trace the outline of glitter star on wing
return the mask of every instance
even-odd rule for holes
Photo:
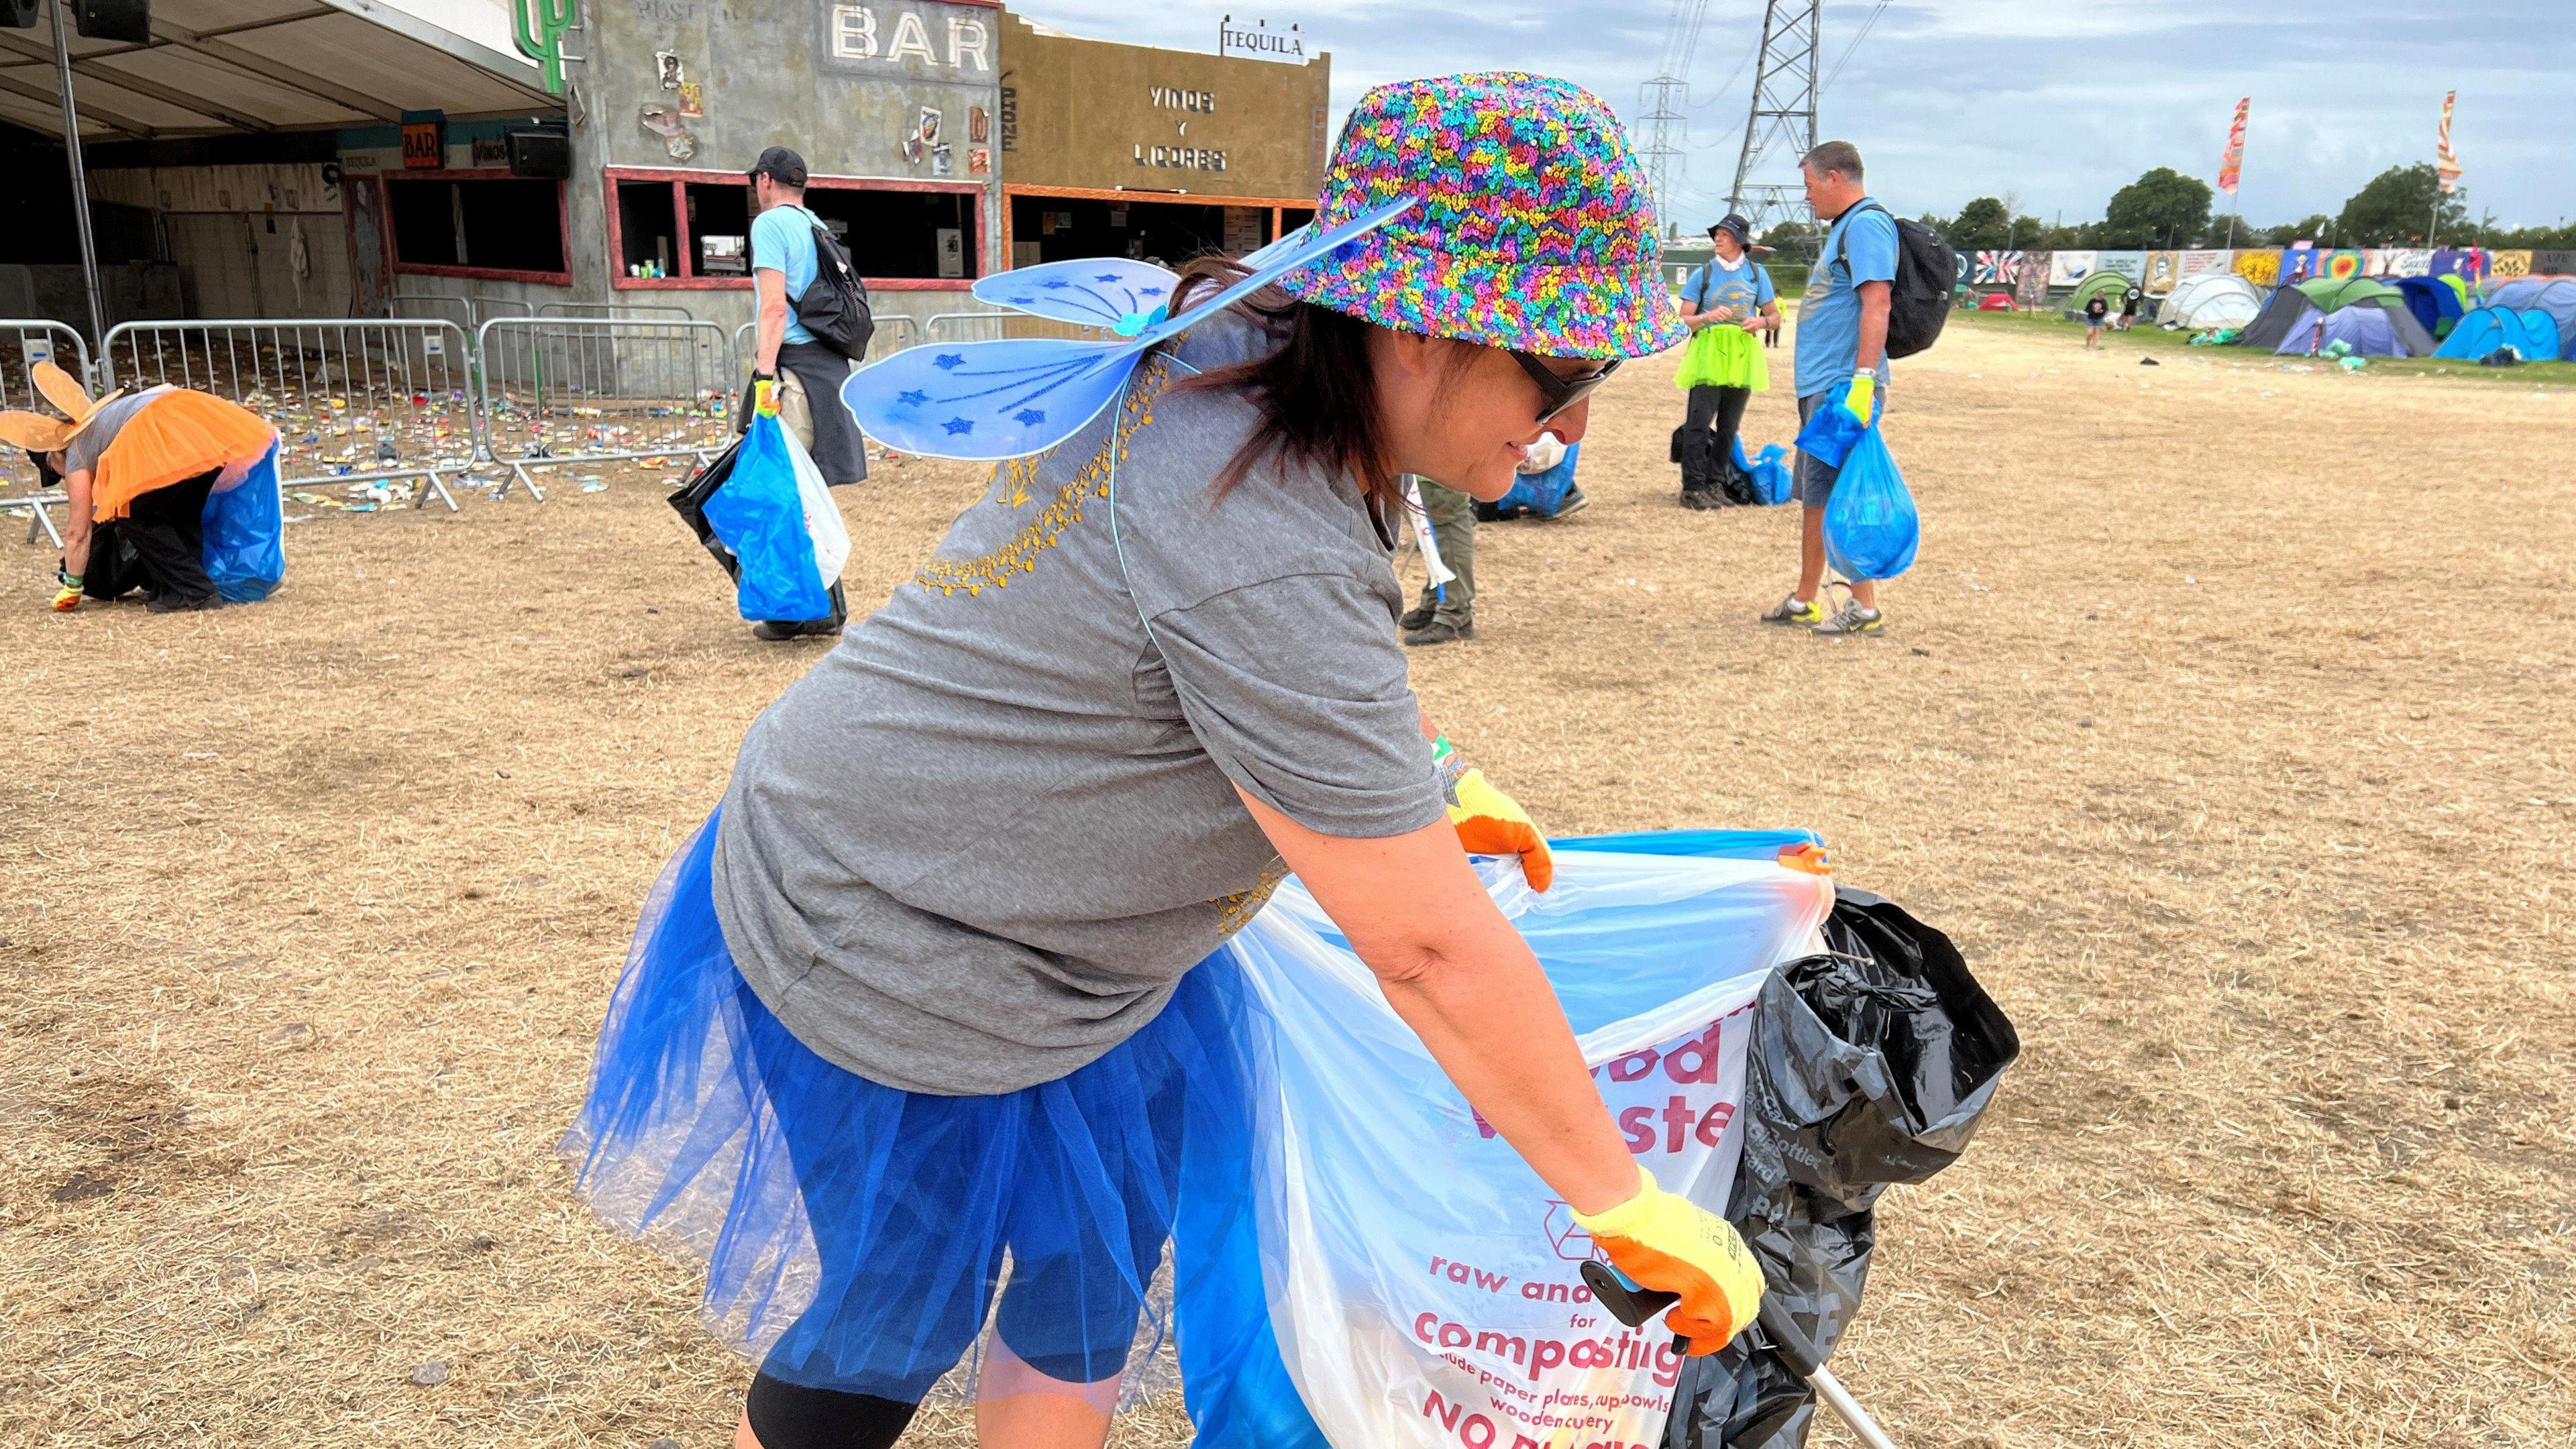
[[[1117,258],[1044,263],[979,279],[972,290],[978,300],[1052,321],[1099,329],[1107,335],[1094,339],[1039,337],[914,346],[855,370],[840,389],[843,401],[864,433],[892,450],[916,455],[990,461],[1042,452],[1077,431],[1107,407],[1147,351],[1289,272],[1318,261],[1406,211],[1414,202],[1406,197],[1321,233],[1311,224],[1245,258],[1250,274],[1176,318],[1167,311],[1176,275],[1159,266]]]

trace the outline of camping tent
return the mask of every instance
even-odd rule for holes
[[[2348,278],[2313,278],[2296,284],[2297,290],[2322,311],[2330,312],[2366,301],[2375,301],[2384,306],[2404,306],[2402,294],[2396,286],[2368,278],[2352,277]]]
[[[2342,342],[2360,356],[2415,356],[2397,329],[2396,318],[2406,315],[2383,307],[2360,305],[2325,312],[2311,306],[2290,329],[2275,351],[2277,355],[2306,355]]]
[[[2461,319],[2434,355],[2459,360],[2477,360],[2506,345],[2513,348],[2525,361],[2552,361],[2566,355],[2559,321],[2538,308],[2490,306],[2473,309]]]
[[[2406,307],[2403,294],[2396,288],[2374,280],[2358,279],[2314,279],[2276,291],[2237,340],[2239,345],[2277,352],[2307,352],[2314,320],[2309,312],[2330,316],[2357,308],[2389,314],[2389,326],[2404,355],[2421,356],[2434,354],[2439,344]],[[2297,346],[2284,347],[2295,336]]]
[[[2548,314],[2558,330],[2556,356],[2576,355],[2576,278],[2532,276],[2508,281],[2495,287],[2488,299],[2489,306],[2520,311],[2536,310]]]
[[[2396,283],[2410,313],[2421,326],[2438,338],[2447,336],[2469,308],[2456,278],[2406,277]]]
[[[2137,283],[2121,272],[2104,269],[2094,271],[2078,284],[2068,300],[2067,308],[2078,317],[2093,296],[2102,296],[2113,315],[2118,313],[2122,296]]]
[[[2245,279],[2226,272],[2206,272],[2183,279],[2165,300],[2159,313],[2159,321],[2191,329],[2242,327],[2254,320],[2262,308],[2263,292]]]

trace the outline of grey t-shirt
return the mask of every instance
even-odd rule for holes
[[[1256,408],[1236,391],[1170,391],[1188,373],[1256,356],[1271,340],[1240,315],[1212,319],[1139,368],[1123,401],[1048,454],[1004,464],[921,570],[750,727],[723,805],[714,868],[716,909],[732,954],[755,993],[807,1046],[870,1081],[929,1094],[996,1094],[1059,1078],[1100,1056],[1154,1018],[1183,974],[1258,910],[1285,870],[1235,792],[1236,786],[1311,830],[1348,837],[1393,836],[1444,818],[1394,622],[1402,606],[1384,537],[1349,478],[1266,462],[1220,501],[1211,483],[1256,423]],[[1111,534],[1110,468],[1115,459],[1117,540]]]
[[[127,423],[148,403],[173,390],[171,386],[165,384],[117,399],[96,410],[90,423],[65,446],[65,473],[71,473],[95,468],[99,459]]]

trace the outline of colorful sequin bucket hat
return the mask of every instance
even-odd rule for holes
[[[1419,200],[1408,212],[1279,283],[1291,295],[1392,328],[1554,356],[1612,359],[1647,355],[1687,339],[1660,274],[1654,203],[1618,120],[1597,95],[1562,79],[1492,71],[1395,83],[1367,91],[1345,124],[1319,197],[1316,227],[1325,228],[1404,196]]]

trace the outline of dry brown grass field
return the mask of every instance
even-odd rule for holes
[[[1836,644],[1754,622],[1794,567],[1790,511],[1680,512],[1664,442],[1680,411],[1668,360],[1632,367],[1596,403],[1579,516],[1484,530],[1478,640],[1419,656],[1414,677],[1433,713],[1553,830],[1799,824],[1822,831],[1842,872],[1953,933],[2028,1043],[1986,1130],[1958,1168],[1885,1204],[1883,1254],[1841,1372],[1908,1446],[2567,1445],[2576,1429],[2576,837],[2576,395],[2475,381],[2316,374],[2129,343],[2089,358],[2065,335],[1969,322],[1901,373],[1888,430],[1928,519],[1920,566],[1890,589],[1886,636]],[[0,541],[8,799],[0,830],[0,1445],[725,1445],[749,1371],[697,1330],[692,1274],[602,1230],[575,1204],[552,1148],[582,1094],[593,1035],[645,886],[716,797],[744,723],[819,655],[753,641],[651,475],[611,473],[606,491],[298,523],[277,598],[204,616],[44,612],[46,553]],[[844,492],[855,603],[883,598],[983,482],[965,466],[911,463]],[[1171,1410],[1121,1430],[1128,1446],[1186,1442]],[[1751,439],[1787,439],[1786,392],[1756,400]],[[909,1443],[966,1443],[954,1415],[930,1415]]]

